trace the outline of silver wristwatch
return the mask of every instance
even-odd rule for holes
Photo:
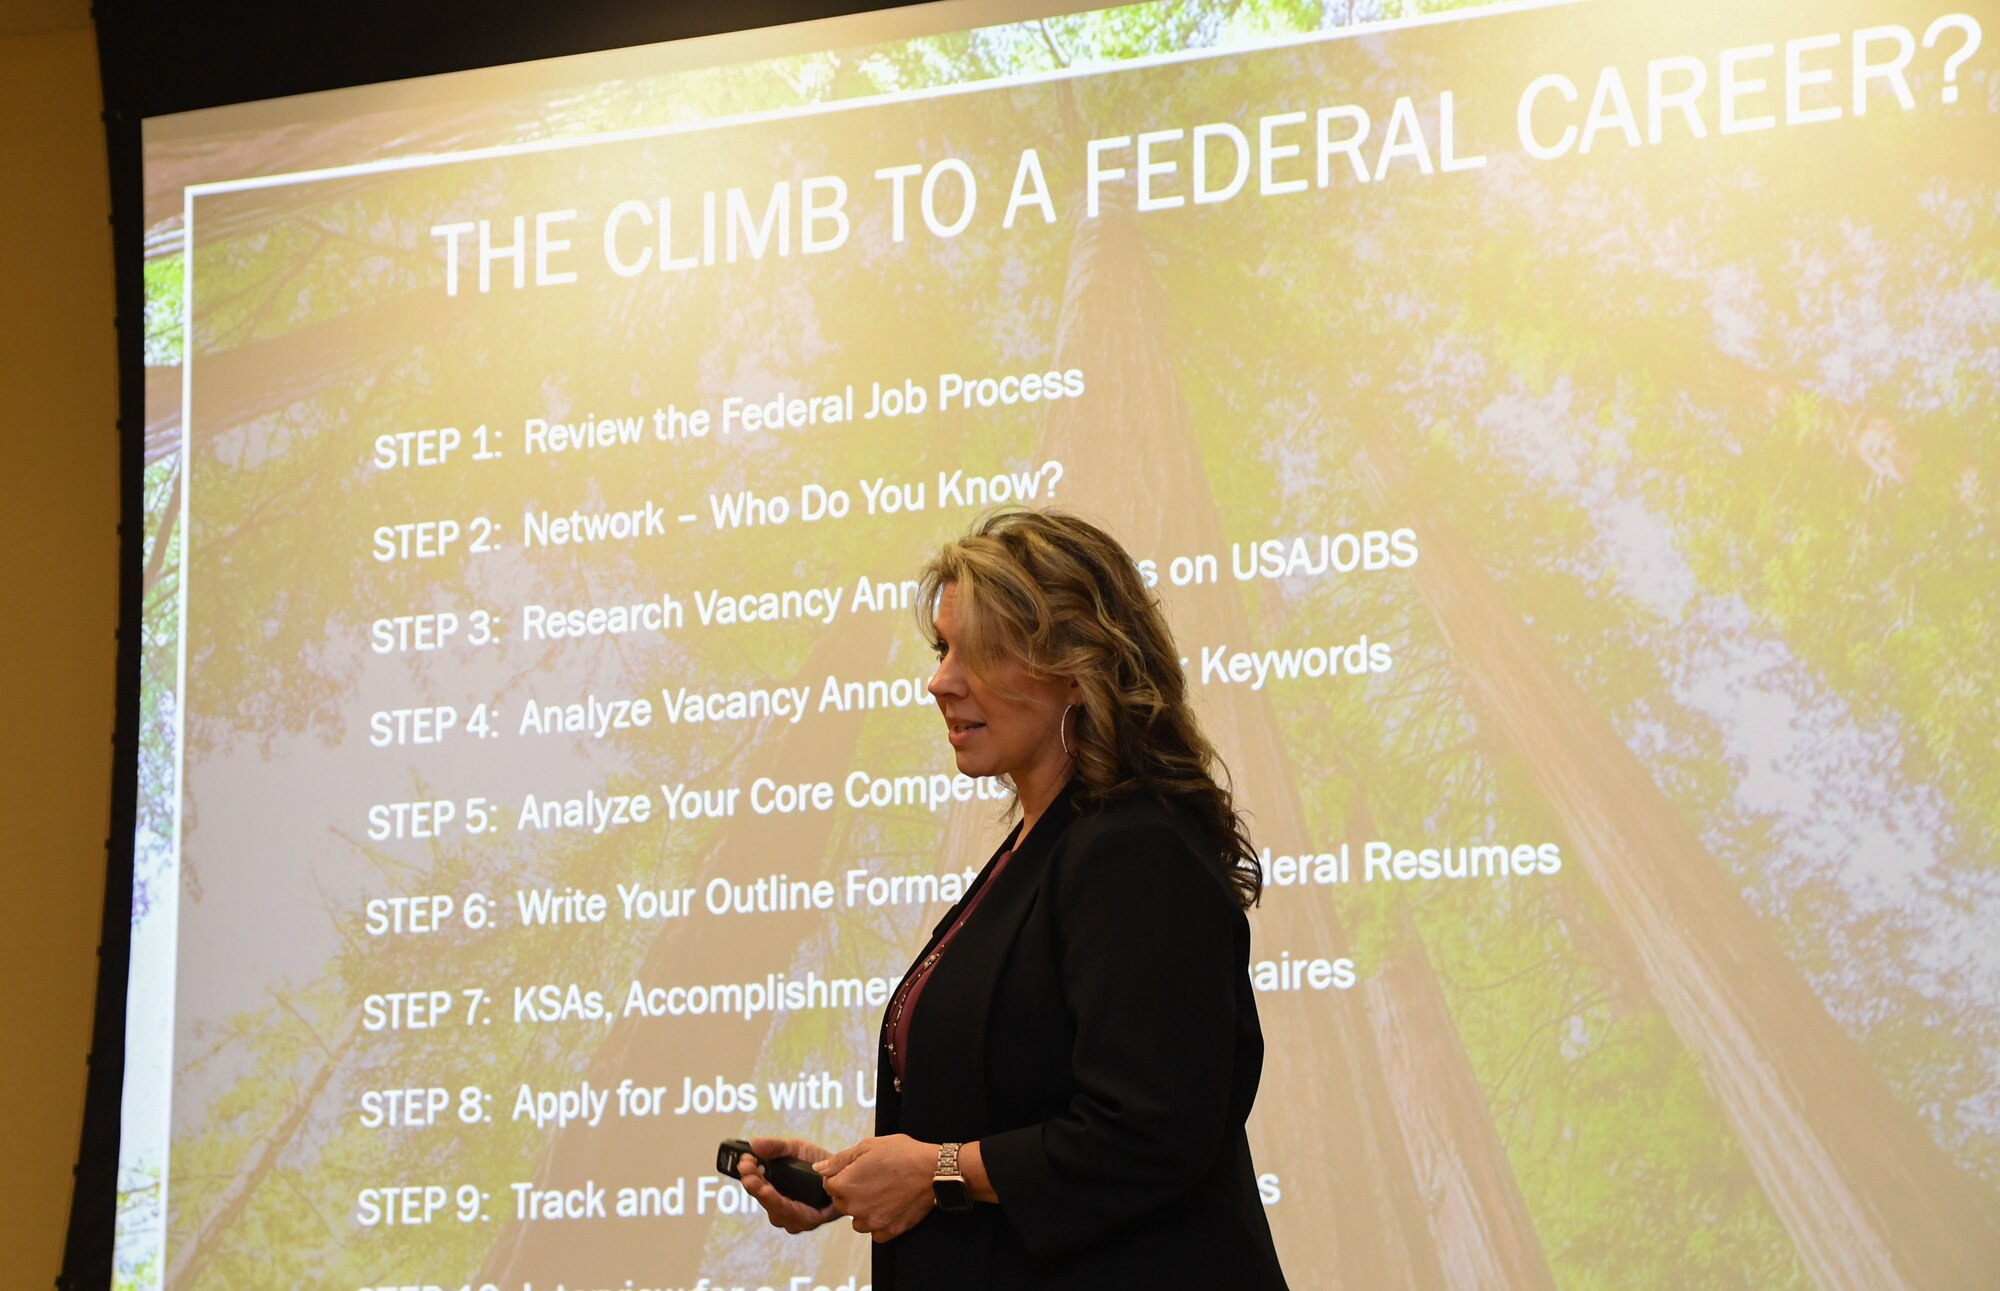
[[[938,1209],[944,1213],[961,1214],[970,1212],[974,1208],[969,1186],[960,1172],[958,1157],[962,1144],[954,1142],[940,1144],[937,1166],[933,1181],[933,1195]]]

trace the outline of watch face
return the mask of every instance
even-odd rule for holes
[[[933,1180],[934,1197],[940,1210],[950,1213],[968,1212],[973,1206],[968,1186],[962,1178],[950,1177],[938,1177]]]

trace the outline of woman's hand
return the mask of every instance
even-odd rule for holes
[[[810,1231],[836,1218],[839,1213],[834,1206],[815,1208],[782,1195],[763,1175],[761,1162],[790,1156],[809,1163],[823,1160],[830,1155],[827,1149],[801,1139],[767,1138],[749,1139],[752,1156],[740,1159],[738,1165],[739,1177],[745,1189],[765,1210],[770,1223],[794,1234]]]
[[[855,1231],[869,1234],[877,1243],[888,1241],[909,1230],[928,1215],[935,1205],[932,1184],[938,1161],[938,1147],[900,1134],[868,1139],[818,1162],[814,1168],[820,1171],[835,1208],[851,1218]]]

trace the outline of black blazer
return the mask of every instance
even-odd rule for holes
[[[1259,1082],[1263,1046],[1248,969],[1249,926],[1217,866],[1201,858],[1215,849],[1191,820],[1157,803],[1134,799],[1078,812],[1071,782],[1047,811],[932,972],[910,1021],[903,1090],[895,1091],[885,1054],[880,1057],[876,1134],[904,1133],[930,1142],[977,1140],[1000,1202],[961,1216],[934,1211],[905,1235],[874,1247],[875,1291],[1174,1287],[1282,1289],[1285,1285],[1260,1200],[1244,1128]],[[956,906],[937,926],[932,941],[957,917]]]

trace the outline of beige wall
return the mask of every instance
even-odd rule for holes
[[[111,776],[119,498],[112,252],[101,98],[93,33],[84,21],[58,30],[0,31],[0,266],[0,390],[4,390],[4,470],[0,470],[0,553],[6,596],[0,619],[0,715],[4,715],[0,802],[8,892],[0,907],[0,1028],[10,1050],[0,1078],[0,1281],[24,1287],[51,1286],[59,1267],[80,1127],[92,1018]]]

